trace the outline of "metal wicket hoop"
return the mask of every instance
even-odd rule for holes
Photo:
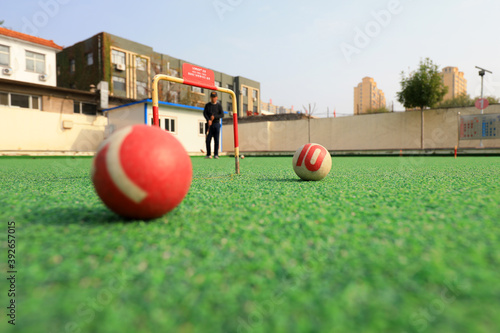
[[[239,161],[239,142],[238,133],[237,106],[236,95],[232,90],[215,86],[213,71],[186,63],[183,63],[183,77],[179,78],[163,74],[155,75],[153,79],[152,94],[153,116],[153,126],[159,126],[159,110],[158,87],[159,81],[163,80],[208,89],[230,94],[232,96],[233,114],[234,145],[235,163],[235,173],[240,174]]]

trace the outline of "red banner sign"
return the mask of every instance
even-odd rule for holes
[[[195,86],[208,89],[215,90],[217,89],[214,82],[214,71],[197,66],[191,64],[185,63],[183,65],[183,74],[184,84]]]

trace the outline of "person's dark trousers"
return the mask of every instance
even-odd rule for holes
[[[220,123],[213,123],[210,127],[210,129],[206,139],[206,144],[207,156],[211,156],[211,143],[212,137],[214,140],[214,155],[218,157],[219,149],[220,128]]]

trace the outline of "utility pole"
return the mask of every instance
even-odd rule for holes
[[[474,67],[480,70],[479,71],[478,73],[481,77],[481,99],[483,99],[483,81],[485,73],[487,72],[491,74],[492,74],[492,72],[483,68],[476,66]],[[482,148],[483,146],[483,142],[481,138],[479,146]],[[481,107],[481,114],[483,114],[484,109],[485,108]]]
[[[483,81],[485,73],[487,72],[491,74],[492,74],[492,72],[483,68],[476,66],[474,67],[478,69],[479,69],[479,74],[481,77],[481,99],[483,99]],[[481,114],[483,114],[483,107],[481,110]]]

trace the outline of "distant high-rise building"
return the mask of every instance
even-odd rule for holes
[[[383,91],[377,88],[377,83],[372,79],[374,78],[367,77],[363,78],[361,83],[359,83],[357,87],[354,87],[354,115],[369,113],[369,111],[381,108],[386,106],[386,100]]]
[[[464,77],[464,73],[459,71],[457,67],[453,67],[449,66],[444,68],[440,74],[442,78],[444,85],[448,87],[448,91],[442,100],[448,100],[457,97],[462,94],[467,94],[467,81]]]

